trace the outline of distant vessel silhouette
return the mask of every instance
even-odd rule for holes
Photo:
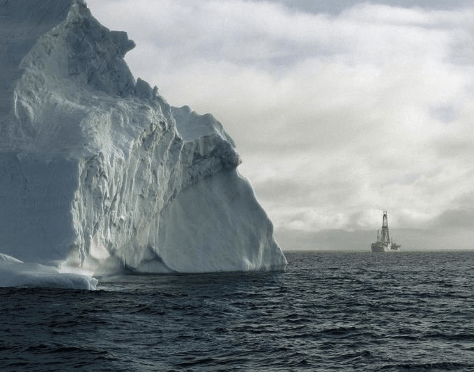
[[[377,241],[371,244],[372,252],[394,252],[398,251],[401,246],[394,243],[390,238],[389,233],[388,222],[388,218],[387,211],[383,211],[383,220],[382,229],[377,231]]]

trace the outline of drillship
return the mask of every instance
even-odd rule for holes
[[[372,252],[395,252],[399,250],[400,246],[396,244],[391,240],[389,235],[388,220],[387,211],[383,211],[383,220],[382,229],[377,231],[377,242],[371,244]]]

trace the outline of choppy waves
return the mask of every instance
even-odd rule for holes
[[[90,370],[97,371],[295,371],[301,370],[334,371],[437,371],[474,369],[474,301],[471,296],[474,273],[474,252],[452,253],[399,253],[391,255],[364,253],[291,253],[287,255],[289,265],[286,273],[267,273],[161,276],[129,276],[100,281],[97,291],[1,288],[0,363],[6,371]]]

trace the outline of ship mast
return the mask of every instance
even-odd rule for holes
[[[381,241],[385,243],[390,243],[389,231],[388,224],[388,220],[387,211],[383,211],[383,223],[381,233]]]

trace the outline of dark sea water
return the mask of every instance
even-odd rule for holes
[[[170,276],[131,276],[102,280],[97,291],[6,288],[0,289],[0,371],[445,371],[474,371],[474,252],[373,254],[368,253],[286,253],[289,263],[286,273],[217,274]]]

